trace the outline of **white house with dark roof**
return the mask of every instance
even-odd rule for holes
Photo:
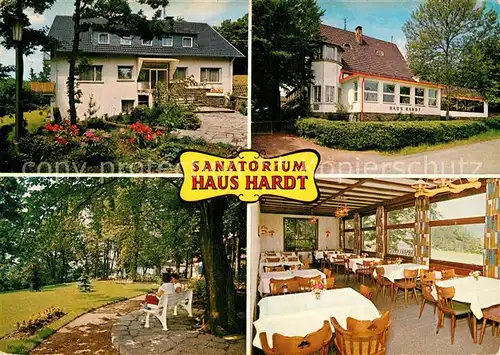
[[[411,73],[404,58],[396,44],[363,35],[362,27],[358,26],[354,32],[348,31],[325,25],[321,25],[321,31],[324,41],[312,66],[315,78],[310,91],[312,110],[315,115],[321,115],[331,112],[336,112],[341,103],[350,113],[361,120],[369,120],[378,115],[385,114],[404,114],[445,116],[446,112],[441,105],[444,88],[439,85],[421,81]],[[463,96],[453,96],[453,100],[463,100],[472,102],[473,110],[468,112],[450,111],[451,117],[464,117],[479,118],[488,116],[488,105],[480,95],[469,90],[462,90]]]
[[[172,33],[162,38],[156,38],[151,41],[144,41],[137,37],[128,37],[122,38],[117,35],[90,30],[81,34],[80,50],[90,62],[88,69],[78,75],[77,84],[83,95],[77,107],[78,117],[82,119],[89,106],[89,101],[91,96],[99,108],[98,115],[116,115],[140,104],[153,105],[152,93],[158,82],[169,82],[173,80],[190,78],[213,92],[224,93],[232,93],[233,59],[245,56],[235,48],[208,24],[175,20]],[[55,84],[55,102],[64,118],[69,108],[66,83],[69,71],[68,55],[71,51],[73,34],[73,21],[71,16],[56,16],[48,34],[59,41],[61,45],[50,55],[51,71],[51,79]]]

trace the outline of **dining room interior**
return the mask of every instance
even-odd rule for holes
[[[267,194],[250,206],[249,293],[252,350],[254,354],[469,354],[500,354],[500,178],[394,178],[361,178],[315,179],[320,198],[310,204]]]

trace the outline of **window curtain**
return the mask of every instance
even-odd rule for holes
[[[415,263],[429,266],[430,252],[430,206],[429,197],[423,196],[416,199],[415,210],[416,214],[415,227],[415,246],[414,259]]]
[[[345,247],[344,225],[344,221],[343,219],[339,219],[339,248],[343,250]]]
[[[500,198],[500,179],[489,179],[487,182],[487,187],[486,194],[487,200],[485,225],[484,248],[484,260],[483,275],[489,277],[500,278]]]
[[[354,244],[353,248],[354,254],[359,255],[359,254],[361,250],[361,242],[362,244],[361,237],[361,219],[359,213],[354,214]]]
[[[378,206],[376,213],[376,254],[379,259],[384,259],[386,247],[385,248],[386,241],[386,237],[385,214],[385,206]]]

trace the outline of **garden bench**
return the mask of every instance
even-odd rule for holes
[[[168,330],[167,325],[167,313],[168,307],[174,307],[174,316],[177,316],[177,307],[180,306],[184,308],[188,313],[190,318],[192,315],[192,308],[193,290],[189,289],[176,293],[172,293],[170,294],[164,293],[160,298],[158,305],[148,304],[149,309],[143,308],[143,311],[146,313],[145,328],[150,328],[149,319],[151,315],[155,316],[161,323],[164,331]]]

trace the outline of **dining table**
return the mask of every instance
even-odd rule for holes
[[[280,261],[276,261],[268,262],[270,261],[266,261],[265,257],[260,263],[259,273],[260,277],[264,272],[265,274],[265,268],[268,267],[289,266],[287,267],[296,266],[301,266],[304,264],[296,257],[292,257],[292,258],[297,260],[290,260],[291,258],[282,257],[281,256]]]
[[[436,285],[440,287],[455,287],[455,292],[454,301],[470,304],[470,308],[473,315],[472,319],[473,324],[473,338],[475,344],[477,341],[477,320],[483,317],[482,309],[500,304],[500,279],[491,278],[479,276],[477,279],[471,275],[466,277],[457,277],[450,279],[437,281]],[[432,292],[433,297],[437,298],[437,293],[435,287]]]
[[[350,317],[360,320],[372,320],[380,317],[380,313],[372,302],[350,287],[340,289],[324,290],[318,300],[311,292],[282,295],[262,298],[258,303],[259,311],[259,318],[253,323],[256,331],[252,344],[256,347],[262,349],[259,334],[265,332],[270,347],[272,347],[272,335],[276,333],[286,336],[304,336],[320,329],[327,320],[334,331],[329,318],[335,317],[342,327],[346,328],[346,319]]]
[[[283,280],[290,279],[296,277],[313,278],[311,277],[321,276],[322,281],[326,279],[326,275],[322,272],[316,269],[306,269],[306,270],[284,271],[266,272],[262,274],[260,278],[260,282],[258,286],[258,290],[261,295],[270,293],[270,279],[276,279]]]
[[[377,267],[380,267],[384,268],[384,277],[388,279],[393,283],[397,280],[404,279],[404,269],[413,270],[417,270],[422,269],[427,270],[430,268],[426,265],[419,264],[413,263],[402,263],[400,264],[377,265]],[[441,274],[437,273],[435,278],[440,279],[441,278]],[[377,277],[376,268],[373,272],[373,277]]]

